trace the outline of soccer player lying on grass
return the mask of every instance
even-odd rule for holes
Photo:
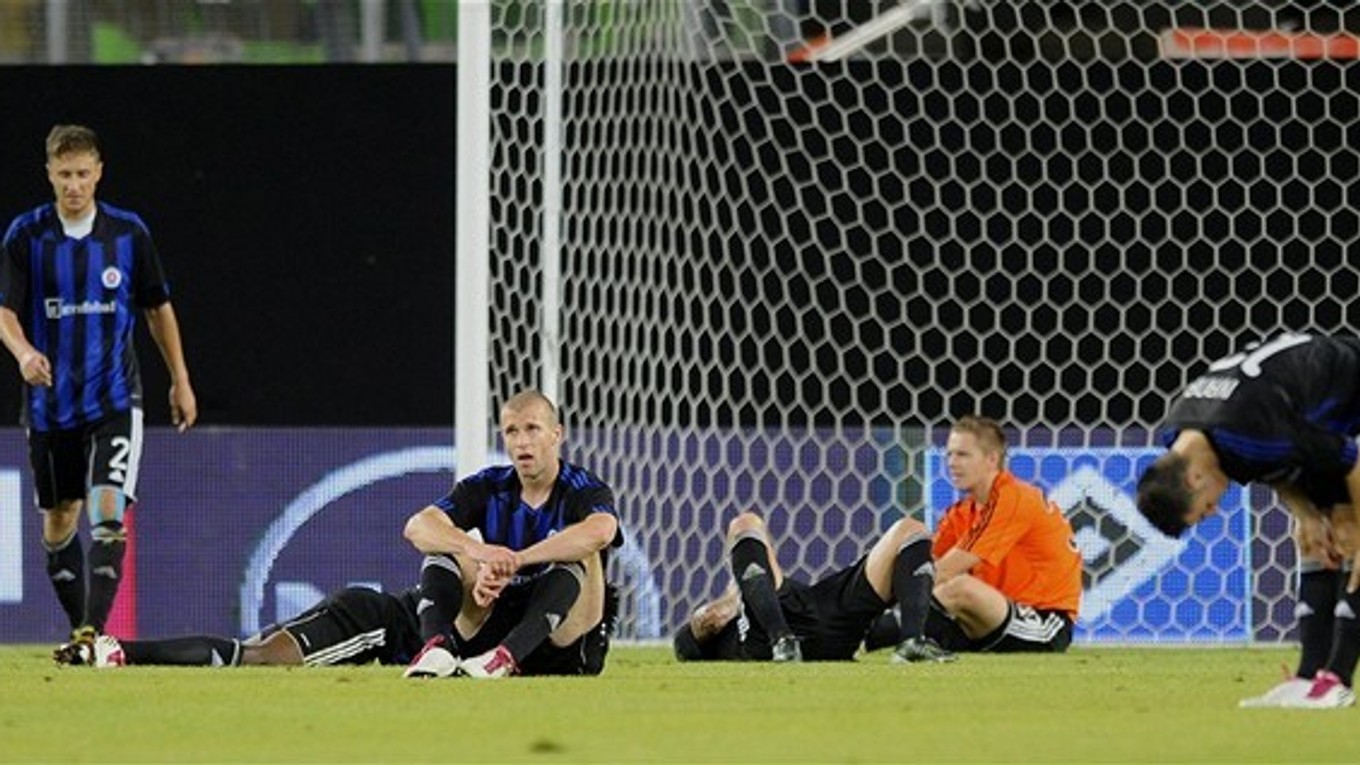
[[[338,591],[291,620],[265,628],[260,634],[243,640],[212,636],[194,636],[161,640],[120,640],[110,635],[99,635],[93,642],[77,641],[58,647],[53,658],[61,664],[107,667],[132,665],[234,666],[245,665],[322,665],[379,663],[406,664],[422,647],[416,610],[418,587],[393,595],[362,587],[351,587]]]
[[[947,467],[952,485],[966,495],[946,511],[936,530],[933,548],[936,576],[932,606],[924,632],[947,650],[1001,652],[1063,652],[1069,646],[1081,596],[1081,560],[1070,525],[1059,508],[1048,501],[1039,488],[1021,480],[1005,469],[1006,443],[1001,427],[992,420],[968,415],[953,424],[946,446]],[[865,639],[869,651],[888,644],[895,627],[887,613]]]
[[[426,556],[421,573],[420,630],[426,646],[405,671],[406,677],[449,677],[457,674],[490,679],[516,674],[600,674],[608,647],[607,630],[602,627],[606,608],[605,551],[623,541],[610,487],[589,471],[559,459],[564,431],[553,403],[537,391],[525,391],[509,399],[501,409],[501,434],[514,465],[491,467],[458,482],[450,494],[408,519],[405,536]]]
[[[206,635],[157,640],[120,640],[110,635],[99,635],[92,641],[75,641],[57,648],[53,657],[59,664],[110,667],[135,665],[218,666],[227,667],[257,665],[296,666],[362,665],[366,664],[407,665],[423,647],[417,610],[420,592],[418,586],[394,595],[363,587],[348,587],[334,593],[297,616],[280,624],[268,626],[258,634],[243,640]],[[607,637],[617,609],[617,592],[609,587],[604,619],[597,628]]]
[[[1241,706],[1324,708],[1351,706],[1355,698],[1351,687],[1360,647],[1360,568],[1355,507],[1360,500],[1360,451],[1354,438],[1360,431],[1360,338],[1285,334],[1210,364],[1171,404],[1161,436],[1168,449],[1144,473],[1138,483],[1137,504],[1144,517],[1172,538],[1214,513],[1230,481],[1244,485],[1255,482],[1271,486],[1294,518],[1300,563],[1297,614],[1302,654],[1295,674],[1261,696],[1243,700]],[[1353,561],[1349,575],[1340,570],[1347,557]]]
[[[893,661],[920,662],[946,662],[956,658],[921,635],[933,579],[930,557],[930,538],[923,524],[907,517],[895,522],[861,560],[810,585],[785,576],[776,560],[766,524],[758,514],[746,511],[729,523],[727,541],[734,583],[720,598],[699,607],[674,638],[675,654],[680,661],[741,660],[788,662],[798,661],[851,660],[871,622],[895,602],[903,614]]]

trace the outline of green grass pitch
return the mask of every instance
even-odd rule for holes
[[[1268,689],[1297,652],[1289,649],[1121,649],[1077,647],[1064,656],[966,656],[954,665],[890,665],[883,651],[843,664],[677,664],[665,648],[616,646],[600,678],[524,678],[493,682],[467,680],[406,681],[395,668],[129,668],[118,670],[55,667],[48,646],[0,646],[0,761],[41,762],[846,762],[1360,762],[1359,709],[1313,711],[1237,709],[1237,699]]]

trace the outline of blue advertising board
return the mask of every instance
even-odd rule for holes
[[[1164,536],[1144,520],[1133,503],[1137,476],[1163,450],[1140,448],[1053,448],[1010,449],[1008,468],[1020,478],[1040,485],[1070,520],[1084,563],[1084,594],[1076,638],[1088,641],[1172,642],[1243,642],[1252,636],[1249,586],[1251,581],[1249,493],[1232,484],[1217,513],[1177,540]],[[931,447],[926,454],[926,473],[929,478],[928,525],[958,496],[947,477],[943,450]]]
[[[201,633],[245,634],[299,611],[327,592],[356,582],[393,591],[413,584],[421,559],[401,536],[406,518],[449,491],[455,455],[446,429],[201,429],[184,434],[153,428],[147,434],[127,582],[116,611],[120,635],[158,636]],[[719,592],[729,579],[722,556],[725,521],[751,507],[767,514],[786,573],[806,580],[855,561],[878,534],[909,508],[903,506],[907,481],[921,485],[920,505],[928,522],[955,500],[938,447],[904,444],[892,433],[723,431],[684,432],[654,431],[636,435],[636,446],[658,449],[667,458],[600,467],[614,473],[627,542],[612,558],[611,574],[626,589],[623,638],[663,638],[699,603]],[[1257,538],[1251,539],[1250,493],[1233,486],[1219,513],[1177,541],[1151,530],[1132,505],[1136,477],[1158,450],[1125,448],[1013,448],[1009,468],[1044,488],[1071,520],[1084,561],[1085,592],[1077,639],[1089,642],[1235,642],[1286,639],[1291,622],[1289,533],[1277,510],[1258,494]],[[68,629],[47,580],[22,431],[0,430],[0,642],[49,642],[64,637]]]

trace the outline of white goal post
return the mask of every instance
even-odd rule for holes
[[[1352,63],[1360,15],[1270,2],[1099,0],[1060,2],[768,0],[492,1],[485,51],[460,50],[459,66],[489,73],[486,92],[468,93],[460,71],[458,446],[469,432],[490,433],[497,404],[520,386],[555,389],[568,426],[567,456],[605,475],[616,488],[629,542],[613,574],[628,587],[624,636],[661,638],[728,581],[722,562],[723,524],[739,510],[758,507],[781,539],[780,562],[804,579],[850,563],[903,511],[929,520],[951,495],[938,470],[941,436],[954,417],[979,412],[1008,426],[1015,471],[1046,486],[1073,520],[1086,562],[1087,597],[1080,641],[1269,642],[1291,637],[1294,557],[1286,516],[1268,493],[1235,491],[1221,517],[1176,543],[1145,527],[1128,499],[1170,397],[1194,373],[1243,342],[1275,331],[1347,332],[1356,329],[1360,72]],[[490,109],[476,130],[462,121],[464,99],[485,99]],[[484,127],[486,174],[463,154]],[[484,322],[485,340],[464,332],[463,321]]]

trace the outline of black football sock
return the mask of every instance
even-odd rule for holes
[[[743,603],[748,613],[760,626],[772,642],[791,634],[779,602],[773,578],[769,569],[769,552],[765,542],[754,536],[741,537],[733,546],[730,555],[733,574],[740,590]]]
[[[118,521],[104,521],[96,524],[92,532],[92,541],[89,554],[89,589],[84,622],[102,633],[112,608],[122,577],[122,566],[126,548],[124,525]]]
[[[902,629],[899,621],[898,612],[894,607],[886,610],[871,622],[864,639],[864,647],[866,651],[872,651],[887,647],[895,646],[901,642]]]
[[[930,539],[922,533],[908,538],[900,548],[894,562],[892,578],[893,592],[899,607],[900,632],[899,640],[922,637],[934,581],[934,574]]]
[[[129,664],[195,666],[238,666],[241,658],[241,646],[239,641],[212,636],[193,636],[162,640],[130,640],[120,641],[126,659]]]
[[[1325,666],[1332,649],[1334,614],[1339,595],[1344,587],[1345,574],[1305,562],[1302,566],[1299,578],[1299,592],[1295,612],[1301,649],[1301,656],[1295,676],[1311,680],[1318,671]]]
[[[85,567],[85,555],[78,533],[74,532],[66,540],[55,545],[50,545],[44,541],[47,558],[47,572],[61,606],[68,617],[72,630],[84,624],[86,590]]]
[[[449,650],[457,654],[457,643],[454,633],[453,623],[462,606],[463,596],[463,584],[461,571],[456,560],[448,555],[432,554],[425,557],[421,571],[421,589],[417,607],[422,640],[427,641],[437,636],[442,636],[446,639]]]
[[[502,643],[518,663],[522,661],[552,633],[564,619],[580,595],[582,571],[579,566],[555,566],[538,578],[528,601],[521,622],[511,630]]]
[[[1338,675],[1346,686],[1351,687],[1357,662],[1360,657],[1360,611],[1360,590],[1342,595],[1337,601],[1332,642],[1332,651],[1328,663],[1328,669]]]

